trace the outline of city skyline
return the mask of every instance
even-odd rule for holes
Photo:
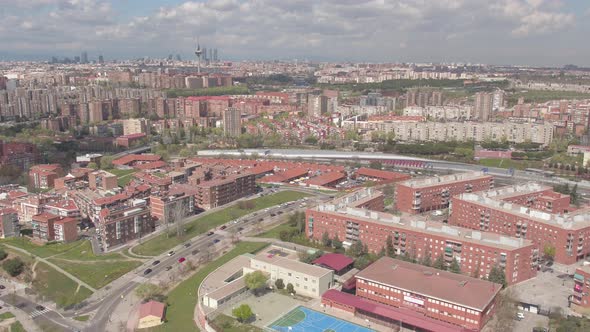
[[[471,1],[454,0],[436,1],[397,0],[393,1],[302,1],[292,2],[216,0],[196,1],[164,1],[36,0],[15,2],[2,0],[0,16],[4,23],[0,33],[4,45],[0,60],[32,59],[47,60],[52,56],[71,56],[86,51],[92,61],[101,53],[108,59],[124,59],[145,57],[164,57],[171,53],[181,55],[183,59],[194,59],[195,39],[198,35],[202,44],[223,50],[222,59],[232,60],[249,59],[307,59],[321,61],[417,62],[461,62],[499,64],[552,65],[574,64],[584,66],[590,65],[590,48],[584,45],[584,32],[589,28],[590,4],[580,1],[535,0]]]

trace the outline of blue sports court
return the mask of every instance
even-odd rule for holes
[[[268,326],[272,329],[279,332],[374,332],[374,330],[319,312],[305,307],[299,306]]]

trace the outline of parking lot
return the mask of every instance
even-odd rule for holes
[[[568,297],[572,294],[573,286],[573,280],[569,274],[563,273],[556,270],[552,270],[544,272],[539,271],[536,278],[531,279],[510,287],[514,293],[515,298],[519,301],[531,304],[539,305],[544,310],[548,310],[555,307],[561,307],[564,313],[569,312],[568,303]]]

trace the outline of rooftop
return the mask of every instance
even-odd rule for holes
[[[339,271],[345,268],[351,264],[355,262],[353,259],[343,254],[335,253],[326,253],[312,262],[316,265],[321,265],[334,270]]]
[[[386,180],[406,180],[412,177],[407,174],[399,173],[387,171],[379,170],[364,167],[357,169],[357,175],[379,178]]]
[[[442,176],[417,179],[414,179],[402,182],[399,184],[414,188],[419,188],[437,185],[448,184],[465,181],[472,180],[488,178],[493,178],[489,175],[487,175],[482,172],[468,172],[464,173],[460,173]]]
[[[356,275],[357,280],[363,279],[398,288],[428,297],[482,311],[487,307],[501,289],[502,285],[483,280],[419,265],[387,257],[382,257]]]
[[[145,303],[140,306],[139,315],[140,319],[148,316],[152,316],[159,317],[162,319],[164,318],[165,306],[165,304],[163,303],[152,300],[146,303]]]
[[[267,252],[262,252],[251,258],[257,260],[273,264],[273,265],[284,268],[289,270],[294,271],[307,275],[317,277],[321,277],[329,273],[332,273],[332,271],[321,267],[308,264],[298,261],[298,260],[286,257],[281,257],[281,255],[274,255]]]
[[[307,185],[312,185],[323,186],[331,183],[337,181],[342,180],[346,178],[346,175],[342,173],[338,172],[329,172],[312,178],[306,181]]]

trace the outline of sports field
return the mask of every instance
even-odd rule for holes
[[[374,332],[374,330],[349,322],[340,319],[323,313],[300,306],[299,306],[268,326],[272,329],[279,332]]]

